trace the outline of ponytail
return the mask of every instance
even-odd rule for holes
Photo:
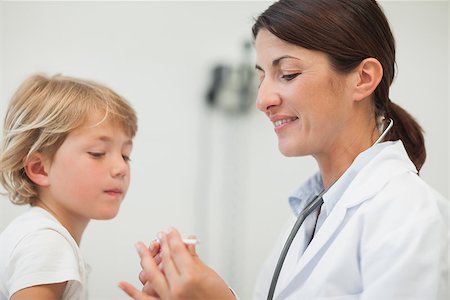
[[[388,133],[385,139],[391,141],[401,140],[403,143],[410,159],[415,165],[418,172],[424,164],[426,157],[426,151],[424,142],[423,129],[414,118],[406,111],[403,108],[389,100],[386,109],[386,114],[388,118],[392,118],[394,122],[394,126]]]

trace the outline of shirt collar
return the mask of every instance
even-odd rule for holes
[[[383,142],[373,146],[359,154],[351,165],[344,173],[328,190],[323,197],[324,204],[323,204],[322,209],[328,215],[342,196],[347,188],[360,171],[362,169],[380,152],[385,148],[395,142]],[[289,198],[289,203],[292,210],[297,217],[305,206],[315,198],[323,189],[323,183],[319,172],[317,172],[295,191]]]

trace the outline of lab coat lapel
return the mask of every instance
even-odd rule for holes
[[[311,261],[322,249],[326,249],[327,244],[329,244],[334,239],[335,235],[334,233],[340,229],[345,217],[347,211],[347,207],[340,206],[335,208],[324,223],[320,229],[316,234],[302,256],[299,260],[295,271],[292,276],[291,280],[305,269],[305,268]],[[308,270],[312,270],[309,267]]]
[[[402,145],[396,142],[389,151],[383,151],[366,165],[355,178],[340,199],[309,245],[300,259],[296,270],[293,274],[292,279],[304,269],[319,252],[326,249],[328,244],[332,242],[336,235],[335,233],[340,231],[342,227],[350,218],[345,216],[350,212],[351,208],[359,205],[372,197],[393,177],[406,172],[414,172],[415,168],[412,162],[401,159],[402,155],[407,155]],[[381,159],[387,163],[380,166],[379,161]]]
[[[292,272],[288,280],[280,285],[276,295],[283,295],[285,290],[289,289],[291,284],[298,284],[305,281],[315,267],[308,267],[309,264],[317,264],[316,260],[320,258],[322,252],[325,252],[345,224],[351,217],[352,212],[354,212],[353,208],[358,206],[372,197],[393,177],[405,172],[415,172],[414,165],[409,161],[405,161],[398,156],[407,155],[401,145],[397,143],[390,149],[369,163],[352,182],[323,224],[299,260],[294,272]],[[379,166],[378,159],[382,159],[385,163]]]
[[[276,290],[276,296],[283,295],[287,289],[289,289],[291,284],[296,284],[297,286],[299,282],[305,282],[308,277],[314,268],[315,267],[307,267],[311,264],[318,264],[315,260],[321,257],[320,253],[325,252],[336,236],[337,232],[341,230],[342,226],[345,225],[346,216],[348,209],[348,207],[344,205],[336,205],[336,206],[321,227],[303,254],[298,261],[293,272],[291,272],[288,280],[282,280]]]
[[[292,274],[295,274],[297,270],[296,270],[299,260],[300,253],[296,251],[289,251],[284,261],[283,266],[277,285],[276,292],[284,289],[290,282],[292,278]],[[303,249],[307,242],[307,238],[306,233],[304,227],[302,227],[297,234],[297,236],[291,245],[291,249],[294,250]]]

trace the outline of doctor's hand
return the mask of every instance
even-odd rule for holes
[[[137,244],[138,250],[141,260],[142,274],[140,279],[147,280],[143,291],[139,291],[131,285],[124,282],[120,283],[120,287],[132,298],[136,300],[146,300],[161,299],[165,300],[192,299],[212,299],[235,300],[236,298],[222,278],[213,270],[203,263],[199,258],[195,250],[195,245],[190,245],[186,246],[183,242],[178,232],[174,229],[167,234],[163,233],[159,235],[161,251],[160,256],[160,266],[154,256],[142,243]]]

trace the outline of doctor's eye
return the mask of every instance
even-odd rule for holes
[[[282,78],[283,79],[287,81],[293,80],[294,79],[302,73],[293,73],[291,74],[286,74],[281,76]]]
[[[131,160],[130,156],[124,155],[122,155],[123,160],[127,162],[130,162]]]

